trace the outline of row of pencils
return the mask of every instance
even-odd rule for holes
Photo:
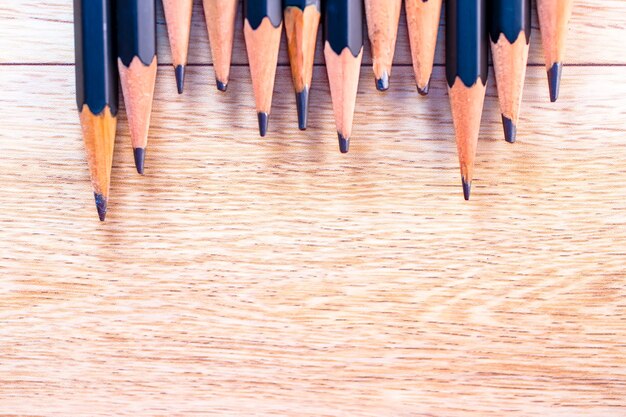
[[[317,33],[322,22],[324,30],[324,53],[340,149],[343,154],[349,149],[364,43],[364,14],[371,46],[376,89],[384,92],[389,86],[402,0],[243,0],[244,34],[255,99],[260,135],[267,134],[282,29],[285,25],[300,130],[306,129]],[[157,69],[155,0],[74,0],[77,102],[98,214],[102,221],[106,215],[118,106],[118,84],[122,87],[137,172],[143,173]],[[446,76],[460,164],[464,197],[469,198],[488,73],[488,55],[491,48],[506,141],[515,141],[529,48],[531,25],[531,0],[446,0]],[[443,0],[404,0],[417,89],[420,95],[428,95]],[[564,52],[564,42],[573,0],[536,0],[544,48],[551,102],[557,99]],[[238,0],[203,0],[205,15],[218,90],[226,91],[228,86]],[[183,93],[193,0],[162,0],[178,92]]]

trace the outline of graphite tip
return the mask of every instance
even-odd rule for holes
[[[217,89],[222,92],[226,92],[227,90],[228,84],[227,82],[223,82],[218,79],[216,79],[216,81]]]
[[[94,193],[95,201],[98,214],[100,221],[104,221],[106,216],[107,206],[107,200],[102,194]]]
[[[424,96],[428,95],[429,91],[430,83],[430,78],[429,80],[422,88],[418,83],[417,88],[418,94],[422,95],[420,96]]]
[[[185,73],[185,68],[183,65],[179,65],[175,67],[175,74],[178,93],[178,94],[182,94],[184,89]]]
[[[350,139],[345,137],[340,133],[338,131],[338,137],[340,152],[343,153],[348,153],[349,149]]]
[[[550,101],[555,102],[558,98],[559,94],[560,84],[562,69],[562,63],[556,62],[547,72],[549,86],[550,96]]]
[[[512,121],[511,119],[502,114],[501,116],[502,120],[505,139],[506,141],[510,143],[514,143],[516,140],[516,126]]]
[[[377,90],[381,91],[385,91],[388,90],[389,86],[389,75],[387,71],[383,71],[381,78],[376,79],[376,86]]]
[[[306,130],[308,122],[308,113],[309,93],[309,89],[307,85],[301,92],[296,92],[296,101],[298,120],[298,126],[300,130]]]
[[[470,199],[471,185],[471,181],[469,182],[466,181],[465,178],[462,178],[462,183],[464,198],[466,201]]]
[[[265,137],[268,129],[269,121],[269,114],[264,112],[258,112],[258,123],[260,135],[261,137]]]
[[[146,148],[135,148],[133,149],[135,165],[138,173],[142,175],[144,174],[145,149]]]

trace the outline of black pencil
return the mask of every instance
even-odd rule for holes
[[[376,87],[380,91],[386,91],[389,87],[389,82],[395,50],[402,0],[365,0],[365,12],[367,20],[368,33],[371,45],[372,58]]]
[[[309,94],[312,78],[317,35],[321,16],[321,0],[285,0],[284,16],[293,85],[296,92],[296,102],[299,128],[304,131],[307,126],[308,114]]]
[[[265,136],[268,128],[279,49],[282,30],[282,9],[281,0],[244,0],[243,6],[244,24],[244,34],[252,81],[256,105],[260,135]]]
[[[155,0],[117,0],[116,10],[117,18],[117,41],[118,65],[133,150],[136,169],[140,174],[144,174],[144,166],[145,152],[148,140],[148,135],[157,70]]]
[[[469,200],[479,131],[488,74],[488,50],[485,0],[446,0],[446,75],[461,171],[464,199]]]
[[[172,63],[174,67],[178,93],[182,94],[184,89],[185,71],[187,63],[193,5],[193,0],[162,0],[163,7],[167,26],[168,37],[172,56]]]
[[[238,0],[203,0],[204,11],[211,52],[215,74],[217,89],[223,92],[227,90],[229,79],[236,19],[238,4]]]
[[[324,51],[334,113],[338,135],[340,151],[344,153],[348,153],[353,122],[363,51],[363,5],[361,0],[327,0],[325,4],[324,21],[325,44]]]
[[[105,219],[109,194],[112,160],[116,129],[116,118],[118,110],[118,72],[115,64],[114,41],[114,22],[111,0],[74,0],[74,12],[77,104],[90,171],[91,181],[100,220]]]

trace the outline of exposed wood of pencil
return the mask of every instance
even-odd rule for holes
[[[138,57],[133,58],[129,67],[124,66],[122,62],[118,58],[118,66],[131,139],[132,148],[144,148],[147,146],[150,121],[157,70],[157,57],[155,56],[149,66],[144,65]]]
[[[315,5],[309,5],[303,11],[297,7],[286,7],[284,14],[285,30],[288,43],[288,50],[291,68],[292,79],[296,92],[301,92],[311,85],[313,66],[317,36],[321,14]]]
[[[178,88],[178,92],[182,93],[184,78],[184,69],[187,64],[193,4],[193,0],[162,0],[166,20],[168,36],[169,40],[172,57],[172,63],[176,71],[176,77]]]
[[[549,71],[555,63],[563,63],[565,56],[565,45],[567,34],[568,23],[571,16],[573,4],[573,0],[537,0],[537,11],[539,19],[541,35],[544,53],[546,67]]]
[[[378,90],[384,90],[388,88],[388,79],[391,74],[393,59],[396,47],[396,43],[402,0],[365,0],[365,10],[367,21],[369,39],[371,43],[373,68]]]
[[[233,43],[235,31],[235,23],[237,11],[238,0],[203,0],[204,11],[210,45],[212,59],[214,67],[218,89],[225,91],[229,81],[230,68],[232,56]]]
[[[109,106],[105,106],[104,110],[95,116],[86,104],[79,113],[82,131],[90,173],[92,187],[97,200],[100,196],[104,201],[104,211],[106,211],[106,204],[109,194],[112,161],[116,130],[117,118],[111,114]],[[100,213],[101,220],[104,220],[104,213]],[[99,212],[102,208],[98,205]]]
[[[357,56],[353,56],[349,48],[344,48],[338,56],[327,41],[326,42],[324,52],[334,115],[338,134],[347,140],[351,138],[358,85],[360,73],[360,69],[363,53],[363,47]]]
[[[414,70],[417,87],[419,92],[424,95],[428,93],[430,80],[434,61],[442,4],[442,0],[406,0],[405,6],[412,61]]]
[[[461,173],[463,181],[470,185],[473,178],[473,171],[476,152],[486,88],[479,79],[470,87],[466,86],[458,76],[453,85],[448,89],[456,141]]]
[[[269,18],[265,17],[257,29],[253,30],[248,21],[244,21],[244,34],[256,106],[257,113],[270,113],[276,72],[282,27],[282,22],[279,27],[275,28],[272,24]]]
[[[519,113],[522,100],[529,48],[524,31],[521,31],[516,41],[512,44],[507,40],[505,34],[501,33],[496,43],[490,41],[499,100],[502,116],[507,118],[512,122],[514,127],[516,127],[519,119]]]

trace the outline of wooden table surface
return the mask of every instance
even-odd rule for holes
[[[442,33],[429,97],[416,95],[403,16],[390,92],[376,92],[367,47],[362,69],[351,152],[339,154],[321,48],[315,68],[309,131],[297,131],[295,105],[283,39],[269,136],[259,139],[240,23],[229,92],[217,93],[200,2],[195,3],[187,92],[177,96],[161,9],[158,24],[160,64],[145,178],[135,174],[125,112],[120,115],[107,222],[97,222],[75,105],[72,10],[69,0],[11,0],[0,3],[0,416],[172,416],[195,415],[246,416],[626,416],[626,24],[625,0],[577,0],[572,18],[560,101],[550,104],[536,18],[518,144],[503,141],[492,73],[485,104],[472,201],[463,201],[444,78]]]

